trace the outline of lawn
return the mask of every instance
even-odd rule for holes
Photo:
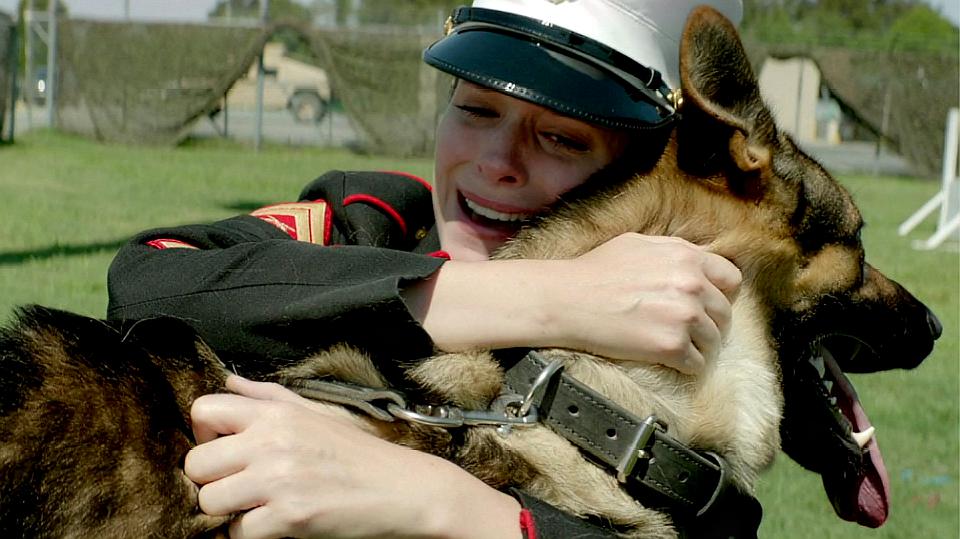
[[[154,149],[103,145],[49,132],[33,132],[0,149],[0,317],[5,319],[16,304],[39,303],[102,317],[106,304],[105,272],[117,247],[134,233],[154,226],[213,221],[269,203],[294,199],[305,182],[332,168],[403,170],[430,178],[430,162],[422,159],[392,159],[353,155],[347,151],[269,147],[258,153],[229,142],[205,141],[174,149]],[[960,438],[960,347],[958,343],[960,288],[960,259],[955,251],[912,251],[910,241],[932,232],[929,222],[908,239],[896,236],[896,226],[938,190],[936,182],[889,178],[845,177],[840,179],[853,192],[869,225],[863,233],[870,262],[920,296],[940,317],[946,331],[933,355],[916,371],[857,376],[853,379],[876,428],[891,480],[893,502],[890,521],[878,530],[868,530],[835,518],[817,477],[800,469],[784,456],[763,479],[759,494],[767,515],[760,533],[765,537],[884,538],[957,538],[960,528],[958,473]]]

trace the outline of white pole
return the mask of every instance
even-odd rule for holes
[[[945,132],[944,156],[942,166],[942,191],[944,195],[944,199],[938,222],[938,229],[945,229],[949,219],[960,212],[960,208],[953,207],[956,203],[956,193],[951,191],[956,189],[956,184],[958,176],[958,151],[960,151],[960,108],[951,108],[948,113]]]

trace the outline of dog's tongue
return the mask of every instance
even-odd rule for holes
[[[865,445],[862,472],[859,476],[851,474],[823,475],[824,487],[837,513],[841,518],[874,528],[882,525],[888,517],[890,493],[889,479],[875,436]],[[824,350],[825,363],[839,386],[833,390],[838,396],[838,405],[845,416],[850,422],[854,431],[863,432],[871,426],[870,422],[858,399],[853,387],[828,351]]]

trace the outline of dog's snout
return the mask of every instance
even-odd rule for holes
[[[938,339],[942,334],[943,327],[941,323],[937,317],[933,312],[928,309],[927,312],[927,322],[930,333],[933,340]]]

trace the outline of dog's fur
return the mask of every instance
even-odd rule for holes
[[[567,372],[641,417],[654,412],[669,424],[669,433],[686,444],[725,456],[739,487],[748,493],[779,450],[785,379],[808,354],[809,344],[828,334],[845,333],[865,341],[875,353],[873,366],[840,356],[842,367],[861,371],[915,365],[928,354],[937,335],[927,309],[906,291],[865,263],[859,234],[863,221],[846,191],[778,129],[761,100],[755,77],[732,24],[709,8],[697,8],[688,21],[681,48],[682,116],[654,169],[624,181],[586,187],[541,222],[526,229],[498,253],[497,258],[571,258],[625,231],[678,236],[706,246],[737,263],[745,279],[734,305],[733,328],[719,356],[700,376],[687,376],[663,367],[614,363],[579,352],[555,349],[542,351],[549,358],[563,358]],[[221,532],[224,520],[198,514],[195,488],[182,474],[182,458],[192,443],[187,412],[194,397],[221,389],[225,373],[215,356],[185,324],[172,320],[142,321],[124,334],[99,321],[40,308],[26,309],[0,339],[0,513],[0,534],[7,536],[116,537],[196,537]],[[635,537],[674,537],[676,530],[666,515],[641,506],[621,489],[615,479],[545,426],[514,430],[508,437],[498,436],[492,427],[468,428],[454,436],[442,430],[395,423],[377,428],[386,438],[451,459],[497,488],[517,486],[573,514],[601,516]],[[503,372],[489,353],[439,355],[406,372],[431,400],[482,409],[500,394]],[[324,376],[377,387],[389,384],[367,358],[347,347],[339,347],[276,374],[272,379],[288,384]],[[833,473],[830,463],[814,448],[798,443],[790,447],[796,460],[821,473]],[[792,398],[788,392],[787,419],[790,424]],[[842,443],[832,454],[850,452]]]

